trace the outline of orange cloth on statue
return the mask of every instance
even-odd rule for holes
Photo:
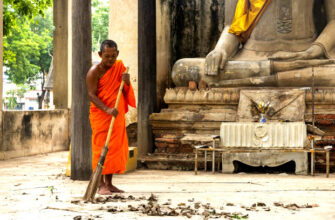
[[[136,108],[136,102],[134,92],[132,86],[124,84],[123,92],[120,98],[118,109],[118,114],[115,120],[109,144],[109,149],[105,161],[102,175],[109,174],[122,173],[125,171],[128,154],[128,142],[125,123],[125,115],[128,110],[128,105]],[[90,111],[90,117],[89,115],[92,131],[92,167],[94,171],[100,158],[101,152],[106,140],[108,131],[112,117],[97,107],[91,102]],[[121,60],[117,60],[113,65],[100,79],[98,82],[96,95],[105,105],[111,108],[115,106],[117,96],[122,79],[122,73],[124,73],[126,69]]]
[[[271,0],[238,0],[233,21],[228,32],[234,34],[238,39],[241,43],[245,43],[249,38],[253,30],[264,12],[271,2]]]

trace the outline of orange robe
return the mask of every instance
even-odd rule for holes
[[[118,109],[118,114],[115,120],[109,144],[109,150],[106,157],[103,170],[101,175],[109,174],[122,173],[125,171],[128,154],[128,142],[125,123],[125,115],[128,110],[128,105],[136,107],[135,95],[132,86],[124,84],[123,93],[120,98]],[[105,143],[112,116],[107,114],[96,106],[91,101],[90,110],[90,117],[89,115],[92,131],[92,166],[94,171],[99,160],[102,149]],[[100,79],[98,82],[96,95],[107,107],[114,108],[122,78],[122,73],[124,73],[126,69],[121,60],[117,60],[113,65]]]

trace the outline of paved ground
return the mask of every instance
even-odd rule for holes
[[[216,218],[225,219],[296,219],[310,220],[321,219],[335,219],[335,174],[327,178],[322,174],[312,177],[281,174],[234,174],[236,175],[202,173],[196,176],[191,172],[144,170],[139,170],[122,175],[115,176],[114,180],[116,185],[128,193],[105,197],[97,196],[99,201],[95,204],[85,203],[80,200],[86,189],[88,181],[73,181],[64,176],[68,152],[60,152],[50,154],[9,160],[0,162],[0,219],[139,219],[212,219]]]

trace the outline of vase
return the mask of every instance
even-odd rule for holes
[[[265,123],[266,121],[265,114],[261,113],[260,115],[260,119],[259,122],[261,123]]]

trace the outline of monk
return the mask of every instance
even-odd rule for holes
[[[117,60],[119,53],[117,45],[113,40],[106,40],[102,42],[99,54],[101,58],[101,62],[91,67],[87,74],[86,81],[89,98],[91,102],[90,109],[90,120],[92,131],[92,166],[95,171],[101,152],[106,140],[109,127],[112,117],[116,117],[109,144],[109,150],[106,156],[98,193],[105,195],[109,195],[115,192],[124,192],[112,184],[112,178],[113,174],[124,173],[128,155],[128,142],[125,123],[125,115],[128,110],[128,105],[136,108],[136,103],[133,89],[130,80],[129,74],[125,72],[126,68],[121,60]],[[118,108],[114,108],[120,85],[123,79],[125,83],[119,103]]]

